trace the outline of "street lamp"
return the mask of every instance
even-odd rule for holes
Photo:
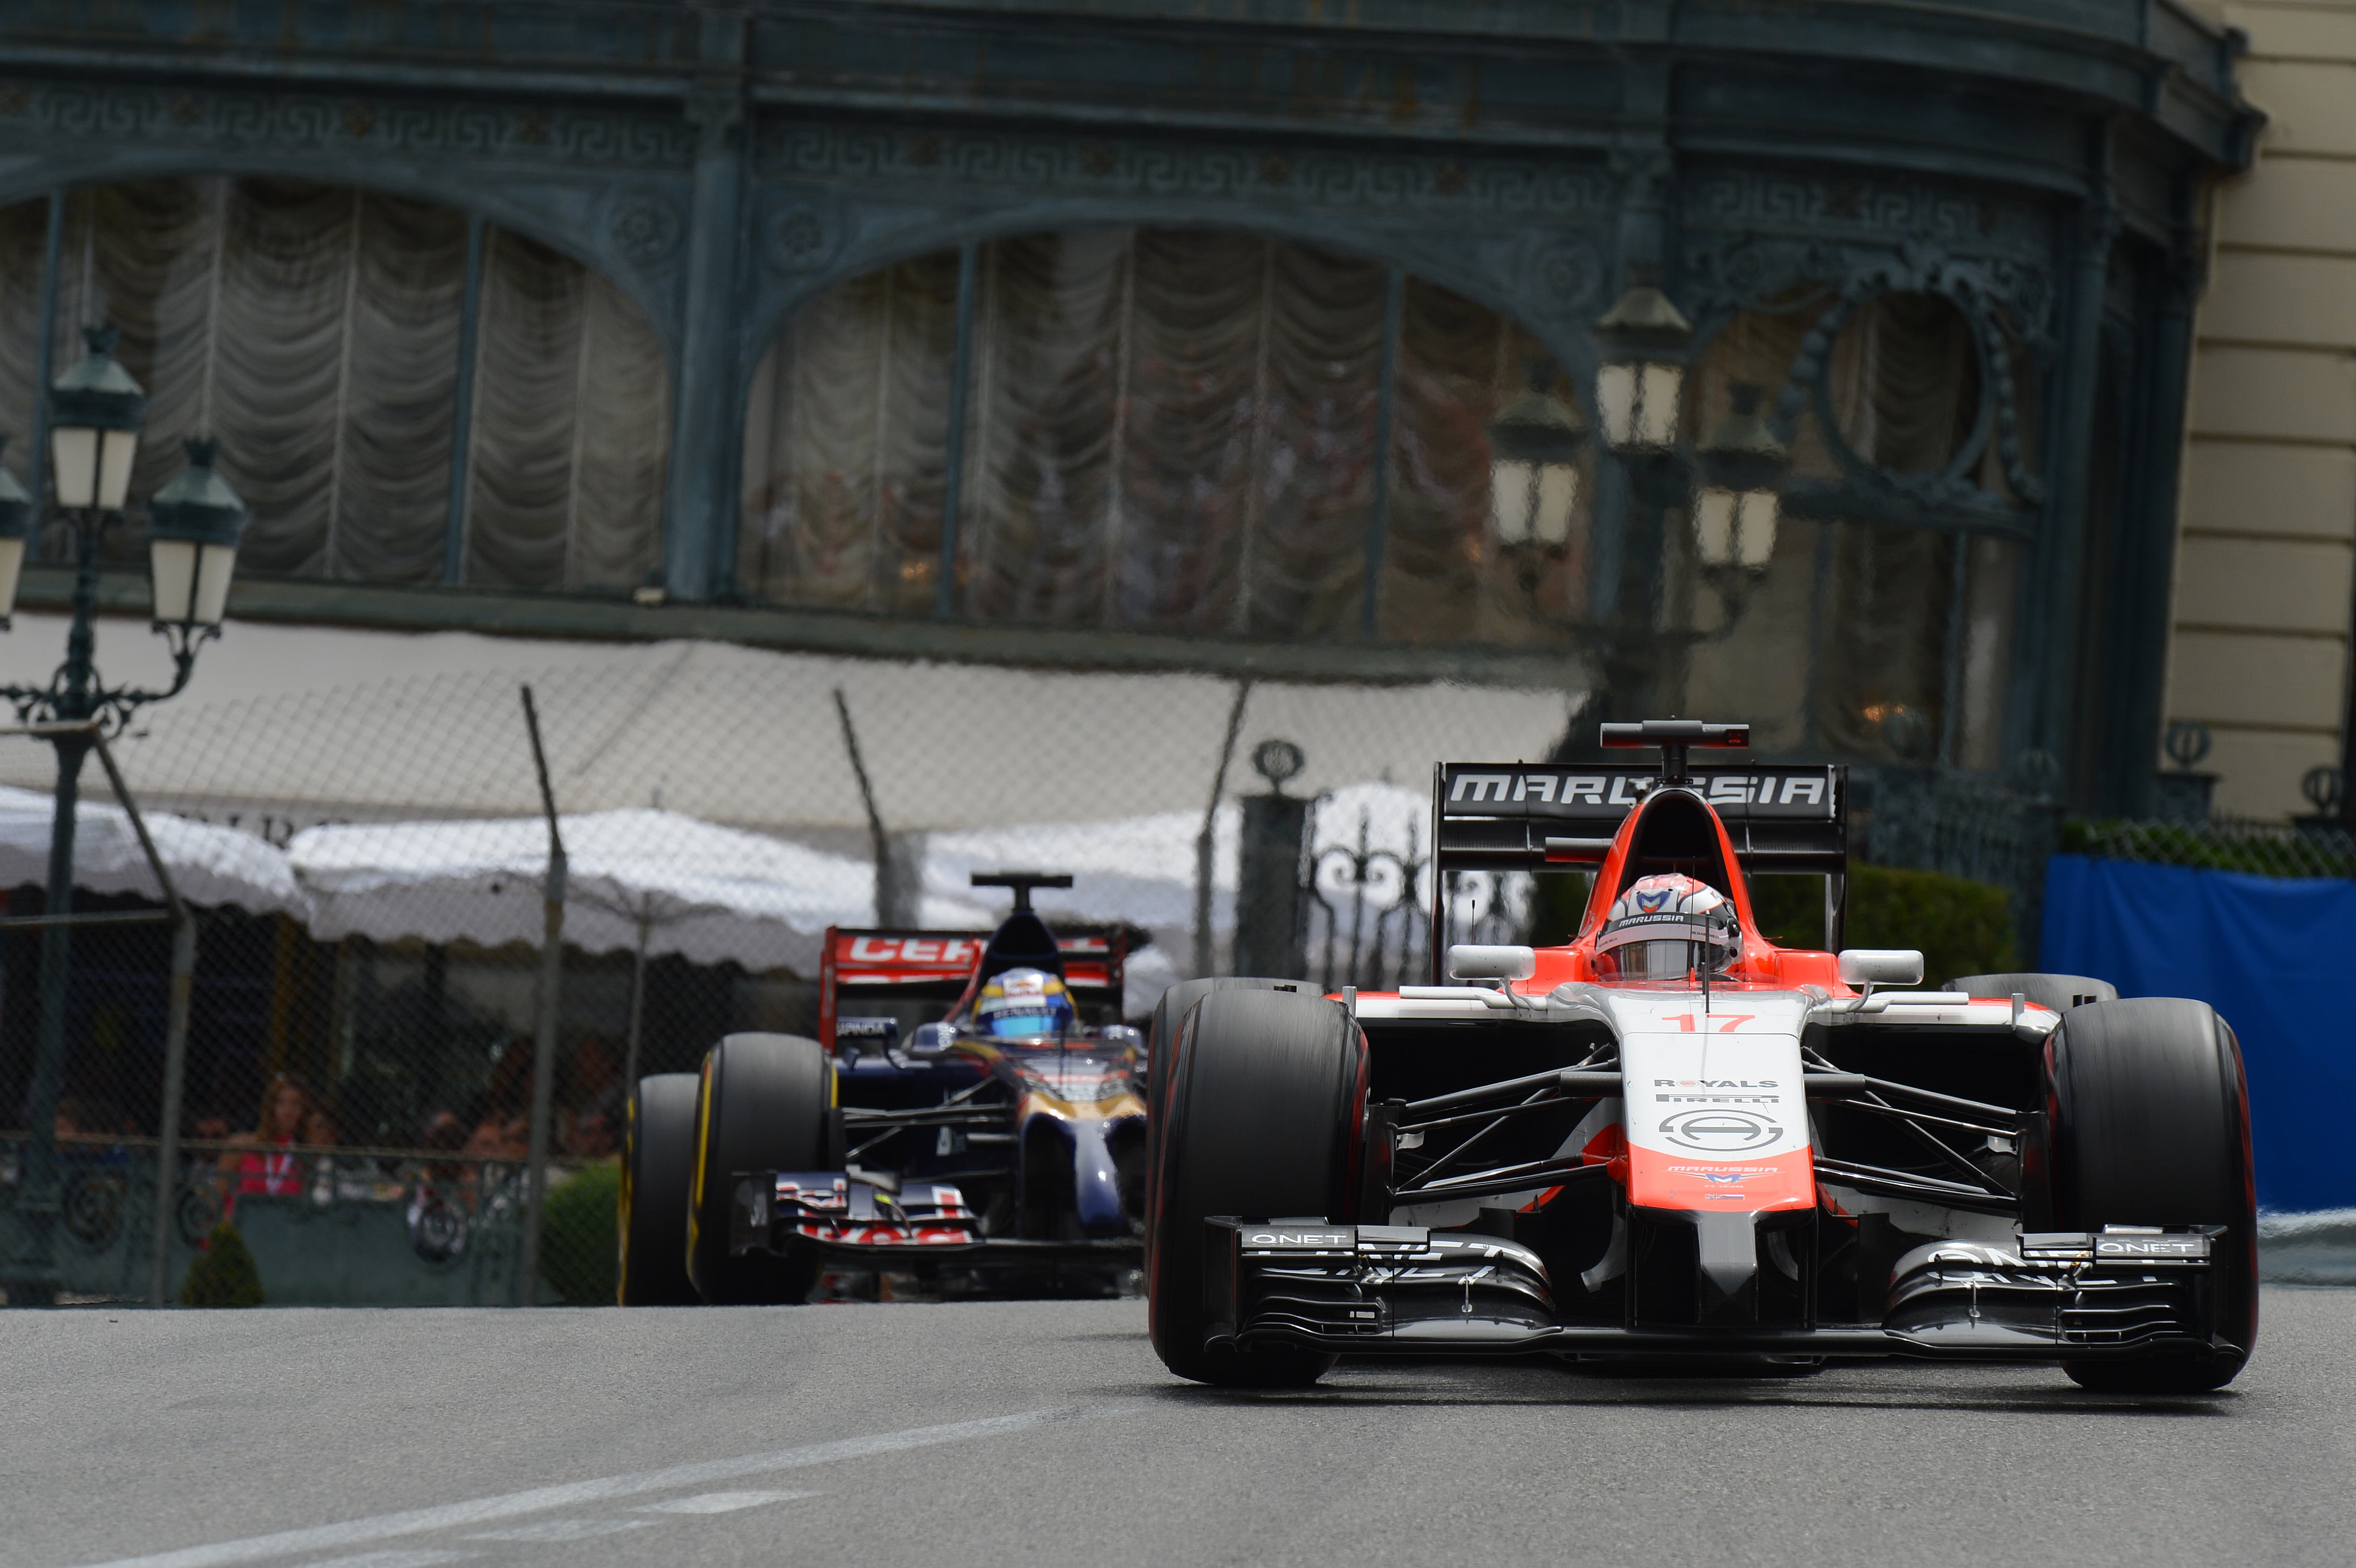
[[[1534,368],[1529,387],[1514,398],[1492,421],[1489,431],[1492,456],[1491,517],[1493,532],[1501,545],[1561,546],[1569,537],[1577,505],[1579,474],[1577,466],[1586,432],[1576,412],[1544,389],[1541,369]]]
[[[207,439],[191,439],[186,445],[187,466],[150,499],[153,625],[160,632],[176,633],[182,643],[216,635],[225,616],[226,601],[247,508],[213,468],[220,443]]]
[[[114,328],[85,328],[86,356],[55,382],[51,390],[51,439],[57,500],[61,508],[119,513],[126,498],[146,399],[144,390],[112,354],[121,334]]]
[[[1727,638],[1740,622],[1754,583],[1772,561],[1787,455],[1759,413],[1759,391],[1747,385],[1736,392],[1735,411],[1696,446],[1683,442],[1683,403],[1694,339],[1692,326],[1646,268],[1632,267],[1631,285],[1596,323],[1596,408],[1603,436],[1625,481],[1604,504],[1622,510],[1599,526],[1617,525],[1626,551],[1622,570],[1636,576],[1635,592],[1622,586],[1611,596],[1603,656],[1607,706],[1625,700],[1648,712],[1654,700],[1652,687],[1682,650]],[[1720,599],[1724,618],[1713,631],[1666,632],[1655,621],[1661,560],[1675,514],[1694,530],[1704,580]]]
[[[1737,383],[1730,388],[1732,409],[1696,453],[1698,480],[1694,518],[1699,553],[1704,568],[1760,573],[1767,569],[1773,553],[1779,513],[1779,486],[1789,461],[1788,453],[1758,413],[1762,390],[1755,384]]]
[[[1689,322],[1647,276],[1640,275],[1595,325],[1598,353],[1597,403],[1605,439],[1613,450],[1623,453],[1665,452],[1676,445],[1686,358],[1693,337]]]
[[[211,443],[191,444],[191,467],[156,496],[159,528],[150,559],[155,629],[166,636],[176,677],[163,692],[104,686],[95,668],[95,605],[101,536],[120,520],[128,492],[146,394],[112,353],[118,335],[109,328],[86,329],[88,354],[52,385],[49,404],[56,505],[72,529],[76,571],[66,658],[45,686],[0,688],[22,723],[43,725],[57,754],[58,772],[43,926],[38,1022],[31,1090],[29,1139],[16,1204],[24,1244],[19,1258],[0,1271],[11,1305],[49,1305],[59,1285],[54,1257],[54,1230],[60,1209],[54,1121],[63,1069],[74,852],[80,770],[99,733],[119,731],[137,707],[177,694],[189,682],[198,644],[218,632],[245,507],[210,468]],[[32,506],[12,480],[16,499],[0,492],[0,625],[12,611]],[[174,1172],[159,1172],[159,1201],[167,1201]]]

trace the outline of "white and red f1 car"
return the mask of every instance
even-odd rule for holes
[[[2244,1074],[2234,1035],[2203,1003],[2120,998],[2102,982],[2057,975],[1976,975],[1922,991],[1918,952],[1783,950],[1761,935],[1750,908],[1751,873],[1824,873],[1828,950],[1838,950],[1847,876],[1846,775],[1838,766],[1688,768],[1688,748],[1746,746],[1745,726],[1658,721],[1604,726],[1604,745],[1659,746],[1661,768],[1442,765],[1436,777],[1433,892],[1456,870],[1594,869],[1580,934],[1563,948],[1456,947],[1434,952],[1450,983],[1323,997],[1304,983],[1191,981],[1166,998],[1154,1056],[1148,1270],[1153,1345],[1173,1372],[1212,1383],[1283,1385],[1318,1378],[1340,1354],[1558,1353],[1583,1359],[1734,1358],[1762,1368],[1889,1356],[2056,1363],[2087,1388],[2128,1391],[2205,1391],[2231,1380],[2252,1351],[2256,1320],[2255,1224]],[[1632,970],[1598,948],[1640,880],[1687,876],[1726,928],[1725,961]]]
[[[624,1305],[804,1301],[824,1272],[913,1273],[1054,1294],[1116,1289],[1141,1258],[1144,1132],[1140,1034],[1121,1024],[1125,931],[1053,932],[1029,905],[1033,887],[1071,886],[1068,875],[976,873],[974,885],[1012,887],[1016,907],[994,932],[830,929],[821,961],[817,1039],[776,1034],[730,1034],[707,1051],[699,1072],[648,1076],[633,1097],[623,1165],[620,1298]],[[987,1024],[976,1015],[1001,980],[1021,974],[1066,998],[1059,1019]]]

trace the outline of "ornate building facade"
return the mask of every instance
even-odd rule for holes
[[[2178,463],[2209,183],[2247,162],[2256,118],[2236,93],[2234,36],[2169,0],[1977,0],[1936,8],[1870,0],[1280,0],[1219,10],[1141,0],[1078,4],[458,0],[63,6],[0,2],[0,424],[7,465],[38,485],[40,399],[83,325],[110,322],[152,398],[142,495],[168,471],[176,435],[210,434],[253,513],[234,614],[318,622],[619,638],[709,636],[782,647],[1076,666],[1601,687],[1606,704],[1750,718],[1774,752],[2008,769],[2041,752],[2086,809],[2147,811],[2169,622]],[[1682,496],[1598,440],[1596,318],[1640,280],[1655,280],[1695,328],[1678,438],[1689,451],[1754,388],[1791,466],[1773,535],[1714,556]],[[1531,390],[1568,410],[1579,444],[1533,511],[1501,504],[1495,421]],[[54,564],[28,573],[27,603],[63,596]]]

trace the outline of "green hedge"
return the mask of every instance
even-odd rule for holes
[[[552,1294],[572,1305],[615,1305],[618,1284],[617,1221],[620,1176],[618,1162],[586,1165],[548,1193],[541,1246],[541,1277]]]
[[[1859,948],[1916,949],[1924,952],[1926,982],[1934,985],[1959,975],[2008,972],[2018,967],[2008,893],[2000,887],[1929,872],[1852,865],[1846,944]],[[1781,946],[1815,948],[1822,946],[1824,880],[1817,876],[1762,875],[1753,881],[1754,912],[1763,931]]]
[[[184,1280],[178,1297],[179,1305],[190,1307],[252,1307],[263,1305],[264,1294],[255,1259],[234,1226],[225,1221],[217,1224],[208,1236],[205,1251],[196,1258]]]

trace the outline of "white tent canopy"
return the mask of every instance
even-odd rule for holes
[[[183,900],[198,907],[236,906],[254,913],[284,913],[307,918],[309,902],[296,881],[285,853],[253,834],[164,813],[143,811],[151,837]],[[99,894],[162,898],[162,892],[127,814],[120,806],[90,797],[88,779],[76,814],[74,883],[78,888]],[[0,786],[0,888],[45,884],[55,808],[52,795]]]
[[[873,918],[873,875],[869,864],[664,811],[640,809],[562,816],[559,821],[569,861],[564,942],[591,953],[637,950],[679,955],[701,965],[734,961],[755,972],[786,967],[813,972],[827,926],[865,924]],[[487,946],[541,941],[548,840],[544,819],[519,818],[329,826],[299,833],[290,846],[291,859],[313,901],[312,930],[322,940],[357,934],[378,940],[464,940]]]
[[[149,712],[116,751],[142,802],[235,822],[268,817],[290,824],[535,815],[541,806],[517,686],[533,684],[559,808],[582,813],[656,805],[704,820],[863,854],[869,822],[833,699],[840,689],[853,719],[880,818],[890,832],[957,832],[1044,822],[1088,822],[1174,812],[1199,820],[1218,771],[1237,683],[1211,675],[1074,672],[961,664],[870,660],[688,641],[608,647],[473,639],[457,669],[439,639],[369,638],[369,660],[343,656],[343,644],[363,634],[238,626],[231,636],[276,641],[283,683],[265,687],[251,671],[243,693],[209,700],[202,671],[188,699]],[[1255,682],[1245,704],[1225,781],[1230,795],[1263,788],[1248,764],[1257,742],[1281,736],[1302,747],[1307,766],[1287,789],[1306,795],[1381,779],[1420,792],[1436,760],[1545,756],[1581,695],[1567,669],[1565,689],[1512,690],[1433,682],[1402,686]],[[38,749],[0,750],[0,782],[37,784]],[[428,671],[356,680],[360,670],[417,671]]]

